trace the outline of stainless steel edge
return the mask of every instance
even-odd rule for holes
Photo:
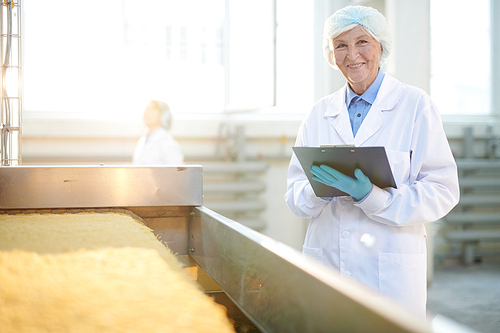
[[[390,302],[377,296],[354,282],[345,280],[333,271],[308,258],[291,248],[210,210],[205,207],[196,207],[193,211],[189,224],[189,241],[190,255],[222,288],[228,295],[263,332],[431,332],[430,324],[419,320]]]
[[[0,167],[0,208],[7,209],[57,208],[157,206],[197,206],[202,205],[202,166],[184,166],[56,166],[18,166]]]

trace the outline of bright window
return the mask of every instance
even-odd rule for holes
[[[490,0],[476,0],[472,3],[468,0],[431,0],[431,94],[433,99],[439,107],[441,114],[470,115],[491,115],[491,44],[490,21]]]
[[[150,98],[167,101],[174,113],[217,113],[256,109],[273,105],[275,101],[275,6],[272,0],[239,1],[219,0],[151,0],[144,2],[129,0],[108,0],[97,2],[62,1],[50,6],[42,1],[23,1],[23,40],[24,110],[30,113],[36,112],[53,113],[70,117],[137,118]]]

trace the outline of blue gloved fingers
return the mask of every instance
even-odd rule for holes
[[[352,193],[351,196],[356,199],[359,200],[363,199],[367,194],[371,192],[373,185],[370,180],[360,169],[355,169],[354,174],[357,179],[356,183],[356,187]]]
[[[357,179],[364,182],[369,181],[370,181],[368,177],[365,175],[364,174],[361,169],[357,168],[359,169],[355,169],[354,174]]]
[[[311,173],[316,176],[323,179],[331,179],[332,177],[336,178],[336,177],[326,170],[325,170],[322,168],[323,164],[321,167],[316,165],[313,165],[311,169]],[[329,168],[332,170],[335,170],[331,168]]]
[[[328,186],[334,187],[336,181],[337,183],[337,179],[333,177],[327,172],[321,169],[319,166],[313,165],[310,171],[313,175],[313,180],[320,182]]]
[[[328,186],[334,187],[358,200],[360,200],[366,196],[372,190],[372,184],[368,177],[359,169],[354,170],[354,174],[355,178],[346,175],[326,165],[317,166],[315,165],[311,167],[311,172],[313,175],[313,180],[320,182]]]
[[[322,178],[314,176],[311,178],[316,181],[324,184],[331,187],[335,187],[335,183],[327,179]]]
[[[311,169],[311,173],[313,174],[313,180],[320,182],[328,186],[334,187],[338,189],[342,189],[339,186],[339,182],[341,182],[340,177],[346,177],[351,180],[353,179],[346,176],[334,169],[328,166],[324,165],[319,166],[313,165]]]
[[[324,165],[324,164],[320,166],[321,170],[323,170],[333,177],[340,181],[345,182],[349,182],[353,180],[354,179],[333,168],[327,165]]]
[[[333,186],[334,182],[334,179],[332,182],[332,179],[329,179],[321,175],[316,175],[312,174],[315,175],[311,178],[314,180],[322,183],[329,186]]]
[[[332,176],[336,178],[341,181],[350,182],[354,180],[353,178],[346,175],[335,169],[334,169],[327,165],[321,165],[320,168],[325,171]],[[369,181],[370,181],[368,177],[363,173],[361,169],[357,168],[354,172],[354,176],[359,180],[364,182]]]

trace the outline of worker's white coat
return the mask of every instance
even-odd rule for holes
[[[457,204],[459,197],[457,169],[438,112],[427,94],[421,90],[404,84],[386,74],[376,99],[354,138],[345,101],[347,86],[317,102],[310,113],[301,124],[295,146],[309,146],[353,144],[357,147],[368,146],[384,146],[398,187],[382,189],[374,186],[372,191],[361,203],[355,203],[350,196],[326,199],[316,197],[295,155],[293,155],[289,166],[287,191],[285,197],[288,206],[299,217],[311,217],[303,249],[303,253],[339,270],[342,275],[349,276],[402,303],[420,315],[425,315],[426,297],[426,231],[423,224],[437,220],[445,215]]]
[[[184,164],[184,158],[180,146],[170,133],[164,127],[159,127],[150,133],[142,136],[137,143],[133,155],[133,163],[141,165],[167,165]]]

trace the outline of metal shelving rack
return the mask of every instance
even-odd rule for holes
[[[1,83],[2,87],[1,100],[1,144],[0,149],[2,166],[16,166],[21,164],[21,133],[22,111],[22,70],[21,33],[21,0],[3,0],[0,7],[1,15],[0,31],[1,35],[0,51],[1,71]]]

